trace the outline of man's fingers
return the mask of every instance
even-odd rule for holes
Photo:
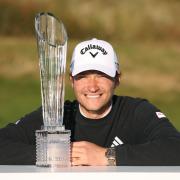
[[[83,156],[87,154],[87,152],[86,148],[79,146],[72,146],[71,153],[73,158],[74,157],[79,156],[77,157],[82,156]]]
[[[86,151],[84,147],[82,145],[85,143],[81,143],[77,142],[79,143],[74,143],[72,147],[71,154],[71,160],[72,166],[74,166],[87,165]]]
[[[104,148],[92,143],[84,141],[80,141],[82,142],[76,142],[72,143],[72,152],[71,150],[72,164],[73,166],[84,165],[105,165],[107,164],[107,160],[105,156],[105,154],[106,148]]]
[[[75,157],[79,157],[83,154],[80,152],[78,152],[74,151],[76,152],[72,151],[72,155],[70,156]]]

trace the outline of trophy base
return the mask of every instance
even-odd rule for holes
[[[69,130],[65,130],[64,127],[46,127],[44,128],[36,131],[36,166],[39,167],[44,167],[57,168],[68,167],[71,165],[70,162],[70,139],[71,131]]]

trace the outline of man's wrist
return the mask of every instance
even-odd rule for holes
[[[107,148],[105,154],[106,159],[107,157],[108,166],[116,166],[116,151],[114,147],[109,147],[111,148]]]

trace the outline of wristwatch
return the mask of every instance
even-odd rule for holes
[[[105,153],[105,155],[108,161],[108,166],[116,166],[116,152],[114,147],[110,147],[109,149],[108,147]]]

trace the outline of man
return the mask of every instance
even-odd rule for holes
[[[64,124],[67,129],[71,129],[72,134],[71,138],[72,144],[72,151],[71,156],[73,166],[86,165],[176,165],[180,165],[180,134],[173,126],[162,112],[146,100],[142,99],[123,96],[118,96],[114,95],[114,91],[120,82],[120,76],[119,65],[116,54],[112,46],[107,42],[101,40],[94,39],[82,42],[77,45],[74,50],[71,62],[70,73],[70,80],[77,100],[73,101],[66,101],[64,105]],[[15,124],[10,124],[0,130],[0,164],[35,164],[35,130],[39,129],[43,123],[42,118],[42,111],[41,108],[27,115]]]

